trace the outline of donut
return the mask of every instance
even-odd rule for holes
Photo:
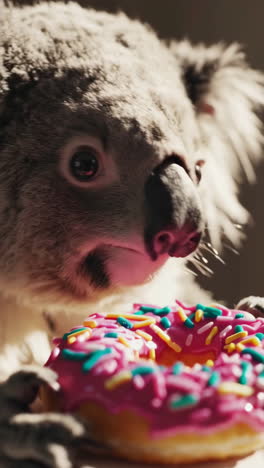
[[[42,394],[45,409],[75,413],[91,421],[95,440],[106,443],[114,455],[131,461],[159,463],[188,463],[222,459],[245,455],[264,447],[264,318],[257,318],[245,311],[230,309],[218,304],[209,307],[201,304],[191,307],[177,301],[173,306],[162,308],[144,304],[135,304],[131,312],[120,314],[108,312],[104,315],[96,313],[89,316],[81,326],[73,328],[62,337],[54,340],[54,348],[46,365],[57,373],[60,389],[57,393],[47,387]]]

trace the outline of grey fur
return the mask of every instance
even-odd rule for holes
[[[240,301],[237,305],[237,308],[251,313],[256,317],[260,316],[264,318],[264,299],[263,297],[253,296],[248,296]]]
[[[236,45],[193,46],[187,41],[166,43],[161,41],[149,27],[128,19],[124,14],[112,15],[84,9],[75,4],[44,2],[36,7],[0,7],[0,292],[1,319],[4,324],[0,353],[0,372],[3,379],[25,362],[43,363],[49,354],[47,320],[58,335],[95,310],[121,310],[133,301],[167,303],[177,296],[189,302],[210,300],[210,294],[201,290],[185,272],[185,261],[164,256],[156,261],[147,249],[149,238],[163,228],[181,229],[191,219],[199,232],[206,223],[213,244],[219,248],[224,236],[237,245],[240,237],[234,226],[235,222],[246,222],[247,214],[237,198],[238,183],[244,171],[250,180],[254,179],[253,165],[262,157],[262,126],[257,114],[264,102],[262,74],[250,68],[240,47]],[[52,383],[54,376],[38,369],[27,369],[11,376],[0,386],[0,449],[2,466],[71,466],[76,456],[84,427],[82,423],[67,416],[30,414],[28,406],[43,380]],[[102,154],[102,174],[89,185],[77,183],[69,172],[68,158],[77,141],[88,141]],[[158,211],[158,197],[145,190],[154,174],[158,175],[157,185],[166,191],[171,209]],[[195,174],[195,165],[202,159],[206,160],[200,185]],[[165,161],[171,161],[169,169],[161,170]]]
[[[32,366],[24,366],[20,371],[14,374],[5,382],[0,384],[0,467],[16,467],[25,466],[48,467],[69,468],[80,462],[82,453],[97,453],[99,446],[89,438],[90,429],[87,424],[69,415],[61,415],[53,413],[39,414],[31,414],[29,405],[34,401],[38,392],[40,385],[49,385],[55,388],[56,380],[56,374],[49,369]],[[104,447],[99,447],[101,453]]]
[[[6,197],[2,207],[6,241],[1,251],[2,260],[0,269],[7,291],[16,289],[26,301],[29,288],[31,297],[38,296],[43,285],[47,285],[48,296],[54,287],[53,302],[62,298],[70,286],[63,278],[58,278],[58,266],[65,262],[65,256],[72,252],[85,240],[96,237],[103,238],[105,234],[105,219],[112,212],[107,227],[107,237],[111,228],[112,242],[140,233],[144,224],[142,192],[146,178],[152,168],[178,148],[179,133],[184,135],[183,118],[195,122],[192,107],[185,93],[176,62],[165,46],[159,42],[153,32],[136,22],[131,22],[123,14],[117,17],[92,11],[86,12],[74,4],[67,7],[56,3],[52,6],[44,5],[35,9],[27,8],[16,10],[9,20],[5,17],[2,50],[2,129],[1,172],[6,174],[10,159],[17,168],[1,181]],[[102,135],[109,150],[114,152],[115,164],[121,169],[118,181],[97,193],[77,190],[56,174],[56,161],[60,149],[66,142],[74,126],[84,126],[89,119],[97,127],[96,131]],[[158,66],[163,68],[162,77],[153,72]],[[49,255],[42,249],[48,238]],[[87,292],[82,290],[74,294],[87,297]],[[12,216],[10,216],[10,193],[12,193]],[[25,253],[31,250],[30,261]],[[173,89],[173,93],[167,93],[167,87]],[[53,11],[52,20],[49,16],[51,7]],[[49,213],[44,207],[49,203]],[[63,22],[68,25],[62,29]],[[154,47],[155,53],[149,54]],[[131,166],[134,173],[131,178]]]

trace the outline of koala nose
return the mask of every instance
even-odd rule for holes
[[[187,169],[182,162],[182,161],[174,157],[168,158],[152,172],[145,184],[145,215],[146,219],[145,236],[145,242],[146,248],[151,258],[155,260],[163,254],[175,257],[185,257],[194,251],[198,245],[202,235],[204,225],[202,217],[201,207],[196,186],[192,180]]]
[[[181,230],[170,228],[172,229],[163,230],[157,233],[153,238],[151,244],[151,249],[153,253],[156,258],[163,254],[167,254],[172,257],[184,257],[188,255],[194,251],[197,247],[200,241],[202,234],[201,232],[194,230],[190,230],[189,226],[184,226]]]

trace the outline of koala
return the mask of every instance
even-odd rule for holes
[[[85,447],[92,451],[105,451],[108,447],[98,447],[92,438],[92,428],[74,416],[31,412],[31,404],[35,399],[40,385],[45,382],[56,388],[56,374],[42,367],[49,355],[52,337],[63,333],[94,311],[123,311],[133,302],[155,303],[161,306],[171,303],[177,298],[189,303],[210,302],[213,298],[210,292],[202,290],[189,270],[191,264],[200,266],[199,256],[209,249],[213,252],[220,251],[225,239],[237,247],[242,236],[236,225],[246,223],[248,214],[238,199],[239,185],[245,173],[249,182],[254,181],[254,166],[262,159],[262,126],[259,115],[264,103],[263,74],[249,67],[242,49],[237,44],[193,45],[188,41],[162,41],[150,27],[121,13],[111,14],[83,8],[77,3],[43,2],[32,6],[0,5],[0,306],[1,310],[0,351],[0,467],[63,467],[80,466],[80,454]],[[248,306],[257,305],[251,297]]]

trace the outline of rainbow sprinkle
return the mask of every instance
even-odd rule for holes
[[[61,354],[63,358],[71,360],[83,360],[88,358],[89,353],[85,352],[80,352],[72,350],[66,348],[62,350]]]
[[[179,352],[183,351],[182,350],[182,348],[176,343],[171,341],[171,338],[161,329],[156,325],[152,323],[151,328],[161,339],[167,343],[169,347],[171,347],[174,351]]]
[[[193,328],[194,326],[194,322],[189,318],[188,318],[184,321],[184,325],[189,328]]]
[[[255,360],[259,362],[264,363],[264,354],[259,353],[258,351],[252,348],[246,348],[241,351],[241,354],[248,354],[252,356]]]
[[[223,336],[223,339],[232,328],[232,325],[230,325],[226,326],[220,333],[219,335],[222,339]]]
[[[111,348],[107,348],[104,350],[93,351],[93,352],[89,354],[88,359],[83,363],[82,368],[83,372],[87,372],[93,368],[97,363],[103,355],[109,354],[113,351],[112,350]]]
[[[131,371],[131,373],[133,377],[137,375],[146,375],[151,374],[155,372],[155,369],[153,367],[143,366],[139,366],[135,368]]]
[[[107,390],[113,390],[119,386],[131,380],[132,380],[132,375],[130,371],[122,371],[120,372],[107,380],[106,380],[104,385]]]
[[[198,402],[198,398],[194,395],[190,394],[188,394],[176,400],[171,401],[170,404],[170,408],[173,410],[177,410],[189,407],[194,405]]]
[[[233,382],[223,382],[223,383],[219,385],[218,390],[219,393],[224,394],[233,394],[244,397],[248,397],[252,395],[254,393],[254,389],[251,387],[247,385],[243,385],[239,383]]]
[[[182,372],[183,368],[183,364],[182,362],[178,362],[172,366],[172,372],[174,375],[178,375]]]
[[[206,324],[197,331],[197,334],[201,334],[205,332],[210,329],[213,325],[213,322],[209,322]]]
[[[262,333],[256,333],[256,337],[261,341],[264,340],[264,334]]]
[[[171,308],[169,307],[158,308],[147,306],[142,306],[141,305],[140,310],[144,313],[150,312],[156,315],[166,315],[170,313],[171,312]]]
[[[179,307],[177,311],[180,319],[184,324],[185,326],[189,328],[193,328],[194,326],[194,324],[190,317],[187,317],[187,316],[181,307]]]
[[[124,327],[128,329],[132,329],[133,328],[133,324],[128,320],[125,318],[121,316],[120,315],[117,319],[117,322]]]
[[[118,338],[119,334],[118,336],[118,333],[114,332],[108,332],[107,334],[106,332],[104,336],[110,338]]]
[[[140,308],[140,312],[141,310],[144,314],[145,313],[149,312],[154,313],[154,312],[156,309],[155,307],[147,306],[143,306],[143,304]]]
[[[209,308],[209,306],[204,312],[204,317],[209,318],[215,318],[222,315],[222,311],[218,309],[213,308]]]
[[[77,341],[77,338],[74,336],[70,336],[67,338],[67,342],[70,344],[75,343],[73,342]]]
[[[241,364],[242,373],[239,379],[239,383],[245,385],[248,383],[248,373],[251,371],[252,367],[251,363],[246,361],[241,361],[240,366]]]
[[[135,329],[139,328],[143,328],[147,326],[151,326],[149,325],[154,324],[156,323],[155,319],[154,319],[150,317],[149,318],[143,321],[139,322],[135,324],[134,324],[133,328]]]
[[[246,331],[242,331],[231,335],[226,338],[225,343],[228,344],[234,341],[235,340],[246,337],[248,334],[248,332]]]
[[[197,304],[196,306],[196,310],[199,309],[203,311],[204,313],[204,317],[209,318],[215,318],[222,315],[222,311],[220,309],[213,307],[204,306],[201,304]]]
[[[106,318],[113,318],[118,319],[116,318],[122,317],[129,320],[142,321],[142,320],[144,321],[145,319],[146,318],[141,315],[136,315],[136,313],[132,314],[114,313],[108,313],[106,316]]]
[[[219,384],[220,380],[220,376],[219,372],[215,371],[210,375],[210,376],[207,383],[208,386],[217,386]]]
[[[209,367],[213,367],[214,365],[214,361],[210,359],[208,359],[205,364],[205,365]]]
[[[240,343],[237,343],[236,345],[236,349],[239,353],[240,352],[245,348],[244,343],[243,345],[241,341]]]
[[[226,349],[229,355],[230,354],[236,349],[236,347],[235,343],[232,342],[224,346],[224,349]]]
[[[203,317],[203,311],[201,309],[197,309],[195,313],[195,322],[197,322],[197,323],[201,321]]]
[[[126,347],[131,348],[131,346],[129,342],[122,336],[119,336],[118,339],[118,341],[126,346]]]
[[[214,326],[211,330],[207,337],[206,338],[205,343],[206,345],[210,345],[213,339],[218,332],[218,327],[216,326]]]
[[[65,340],[67,340],[68,337],[71,336],[84,332],[88,330],[87,327],[81,327],[77,328],[69,332],[64,334],[62,339]]]
[[[83,324],[86,327],[92,328],[96,328],[98,324],[95,320],[85,320]]]
[[[136,330],[136,334],[140,336],[146,340],[147,341],[152,341],[152,339],[153,339],[151,335],[141,330]]]
[[[163,317],[160,321],[160,324],[166,329],[170,328],[171,327],[171,323],[169,319],[167,317]]]
[[[177,311],[180,319],[183,323],[184,322],[187,320],[187,316],[181,307],[179,307]]]
[[[156,315],[166,315],[170,313],[171,311],[172,310],[168,307],[164,307],[160,309],[155,309],[153,313]]]
[[[185,344],[186,346],[190,346],[193,340],[193,334],[188,334],[187,338],[186,339]]]
[[[261,341],[256,337],[258,336],[252,336],[254,337],[250,337],[245,339],[240,342],[240,343],[244,345],[245,344],[252,344],[254,346],[261,346]]]

